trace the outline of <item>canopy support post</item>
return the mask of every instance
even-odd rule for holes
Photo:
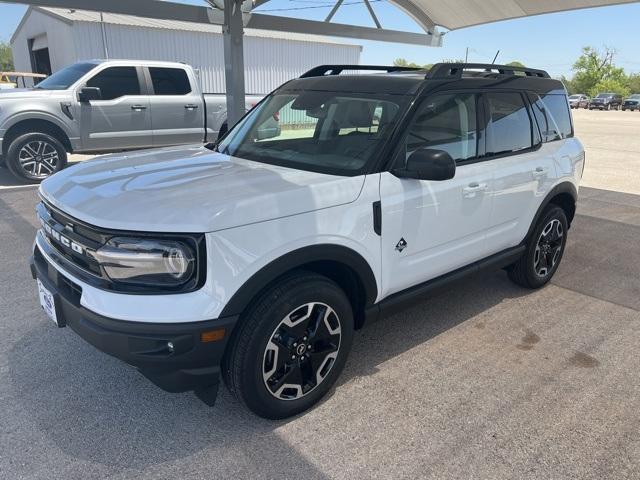
[[[226,90],[227,116],[227,123],[229,130],[245,113],[245,89],[243,43],[243,17],[241,8],[242,0],[224,0],[224,13],[223,34]]]

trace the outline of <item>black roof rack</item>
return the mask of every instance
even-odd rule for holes
[[[472,63],[436,63],[429,71],[425,77],[429,79],[460,79],[467,70],[481,70],[487,73],[496,72],[502,75],[515,75],[515,72],[521,72],[526,76],[544,78],[550,78],[550,76],[546,71],[524,67],[513,66],[492,64]]]
[[[399,66],[387,66],[365,65],[320,65],[302,74],[299,78],[305,78],[329,75],[339,75],[343,70],[376,71],[394,72],[401,71],[419,71],[425,69]]]

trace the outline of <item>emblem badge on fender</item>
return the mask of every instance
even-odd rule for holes
[[[405,239],[403,238],[402,237],[396,245],[395,248],[396,251],[401,252],[407,247],[407,243]]]

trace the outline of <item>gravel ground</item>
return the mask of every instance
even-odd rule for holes
[[[640,336],[640,114],[628,112],[579,112],[575,114],[577,132],[587,146],[587,167],[578,212],[563,262],[552,284],[534,293],[514,286],[500,270],[470,278],[426,299],[424,303],[357,332],[349,363],[336,388],[321,405],[306,414],[287,421],[267,422],[248,413],[222,388],[217,405],[209,409],[190,394],[164,394],[126,365],[95,350],[68,329],[55,330],[41,311],[26,263],[36,226],[32,210],[37,200],[33,186],[16,188],[5,172],[0,174],[0,339],[0,478],[51,479],[153,478],[254,479],[290,478],[319,479],[425,478],[574,479],[640,479],[640,355],[636,354]]]

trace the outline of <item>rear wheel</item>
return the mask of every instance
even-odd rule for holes
[[[299,272],[286,277],[263,293],[243,317],[230,347],[223,370],[226,383],[235,396],[257,415],[272,419],[286,418],[310,408],[324,396],[338,377],[345,364],[353,337],[353,316],[350,303],[345,294],[336,284],[327,278],[313,273]]]
[[[529,288],[540,288],[551,280],[559,265],[563,255],[567,239],[568,223],[564,210],[556,205],[550,205],[543,213],[527,243],[525,252],[519,260],[507,268],[509,278],[518,285]]]
[[[12,173],[21,180],[31,183],[38,183],[66,166],[67,158],[66,150],[61,142],[54,137],[46,133],[33,132],[21,135],[14,139],[7,150],[6,161],[7,166]]]

